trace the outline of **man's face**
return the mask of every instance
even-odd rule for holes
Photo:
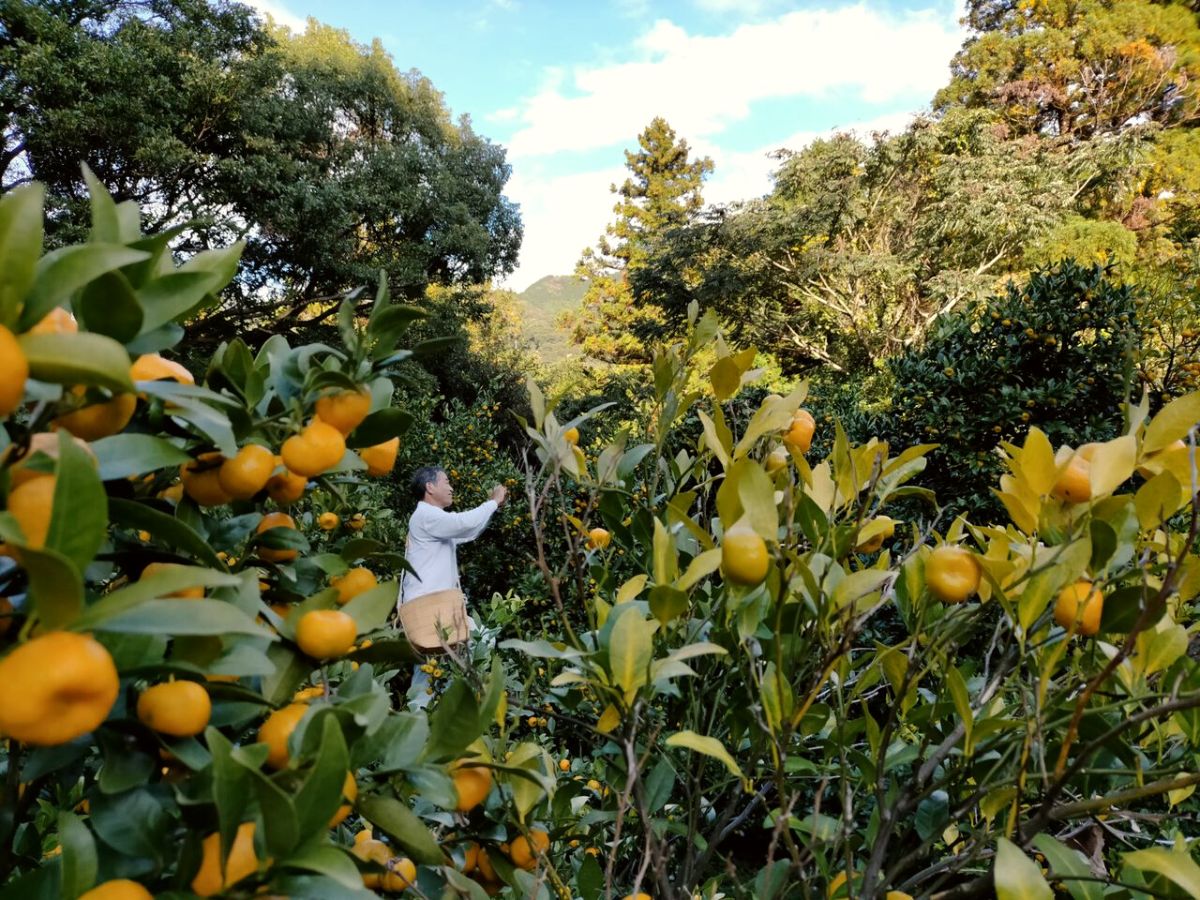
[[[443,509],[451,506],[453,499],[453,488],[446,473],[438,472],[437,481],[426,483],[426,501]]]

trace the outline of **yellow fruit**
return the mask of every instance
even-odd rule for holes
[[[344,782],[342,794],[347,803],[339,806],[329,824],[330,829],[336,826],[349,816],[358,793],[358,787],[352,773],[347,772]]]
[[[460,871],[464,874],[469,874],[475,871],[478,865],[478,859],[480,851],[480,847],[477,843],[472,841],[466,844],[464,848],[464,860]]]
[[[964,601],[978,590],[981,576],[980,566],[974,555],[964,548],[952,545],[943,545],[934,549],[930,554],[925,564],[925,581],[931,593],[944,603],[956,604]]]
[[[308,709],[308,705],[301,703],[294,703],[271,713],[260,728],[257,741],[268,744],[269,752],[266,762],[271,768],[278,769],[284,768],[288,764],[289,758],[287,743],[289,737]]]
[[[291,472],[309,477],[321,474],[339,463],[345,452],[345,437],[339,430],[316,417],[302,432],[287,439],[281,447],[281,456],[285,465]]]
[[[367,520],[363,513],[355,513],[347,520],[346,527],[353,531],[360,531],[365,527]]]
[[[559,767],[560,771],[565,772],[569,772],[571,768],[571,763],[569,759],[563,758],[559,763]]]
[[[914,900],[913,896],[903,891],[892,890],[887,892],[885,896],[885,900]]]
[[[269,479],[266,486],[269,497],[278,505],[287,506],[297,501],[303,496],[308,481],[307,477],[297,474],[285,469],[282,473],[272,475]],[[276,457],[277,464],[281,463],[281,458]]]
[[[367,474],[374,477],[386,475],[393,470],[398,452],[399,442],[399,436],[388,441],[358,450],[358,454],[367,465]]]
[[[30,329],[28,334],[55,334],[78,333],[78,324],[72,313],[63,307],[57,307],[52,310]]]
[[[1090,463],[1082,456],[1077,454],[1071,458],[1066,468],[1059,476],[1051,491],[1052,496],[1067,503],[1081,503],[1090,500],[1091,496]]]
[[[199,870],[191,883],[192,891],[202,897],[208,897],[220,892],[257,871],[259,863],[254,848],[255,822],[246,822],[239,826],[227,860],[223,878],[220,866],[220,833],[209,834],[202,842],[202,860]]]
[[[790,459],[788,451],[783,447],[775,447],[768,455],[765,460],[765,469],[770,474],[774,474],[786,467]]]
[[[211,507],[227,504],[232,498],[221,485],[219,475],[223,457],[218,452],[209,452],[200,455],[197,460],[184,464],[180,469],[180,476],[184,491],[198,506]]]
[[[624,896],[623,900],[652,900],[651,895],[643,892],[638,892],[638,893]]]
[[[0,418],[8,416],[20,406],[23,400],[25,387],[29,374],[28,362],[15,336],[8,328],[0,324]]]
[[[721,568],[725,578],[729,581],[743,585],[752,586],[761,583],[769,570],[770,560],[765,542],[749,525],[735,524],[725,533],[721,548],[722,553]]]
[[[329,512],[324,512],[318,518],[318,525],[321,530],[326,531],[331,531],[337,528],[340,523],[340,519],[335,513]]]
[[[109,400],[91,404],[57,417],[52,423],[55,427],[64,429],[76,437],[86,441],[95,441],[122,431],[132,418],[137,402],[135,395],[131,393],[118,393]],[[79,386],[72,389],[72,393],[82,397],[86,389]]]
[[[602,527],[594,527],[588,533],[588,543],[591,548],[603,550],[611,544],[611,533]]]
[[[194,377],[185,367],[178,363],[167,359],[156,353],[141,355],[132,365],[130,371],[130,378],[135,381],[149,381],[167,379],[174,380],[181,384],[194,385],[195,381]]]
[[[107,650],[90,636],[56,630],[37,637],[19,646],[0,661],[0,734],[29,744],[51,746],[66,743],[93,730],[104,721],[116,700],[119,687],[117,670]]]
[[[883,524],[883,531],[877,533],[872,537],[857,545],[856,550],[862,553],[872,553],[878,551],[882,546],[885,540],[889,540],[894,536],[895,528],[895,523],[889,518],[881,517],[879,521]]]
[[[151,562],[145,566],[141,573],[140,578],[146,578],[156,574],[186,568],[180,564],[172,563]],[[189,599],[199,599],[205,597],[205,588],[200,586],[186,588],[168,594],[164,596]]]
[[[52,514],[57,477],[51,476],[25,482],[10,493],[8,499],[8,512],[16,519],[25,537],[25,545],[35,549],[44,547],[49,530]]]
[[[1053,614],[1056,623],[1070,632],[1092,637],[1099,632],[1103,608],[1103,595],[1099,587],[1089,581],[1081,580],[1062,589],[1057,597]]]
[[[380,866],[386,867],[391,857],[389,848],[381,842],[372,838],[370,830],[365,830],[356,836],[354,845],[351,850],[352,854],[364,862],[373,862]],[[362,873],[364,887],[371,889],[378,889],[382,884],[382,876],[377,873]]]
[[[27,453],[9,465],[10,490],[34,478],[46,476],[53,473],[31,469],[27,464],[36,453],[41,453],[53,460],[57,460],[59,451],[59,436],[53,432],[42,432],[31,436]],[[78,438],[72,437],[77,446],[91,458],[93,465],[99,466],[95,455],[87,443]],[[10,445],[0,457],[0,463],[15,456],[16,445]]]
[[[137,715],[139,720],[156,732],[176,737],[190,737],[203,732],[211,717],[212,707],[208,692],[197,682],[182,680],[154,685],[140,694],[137,704]]]
[[[261,491],[266,485],[275,467],[275,455],[268,449],[260,445],[248,444],[240,448],[236,456],[223,462],[218,471],[218,481],[224,492],[236,499],[249,499]]]
[[[357,624],[351,616],[339,610],[327,610],[308,611],[300,619],[296,627],[296,642],[304,653],[317,660],[325,660],[341,657],[352,648],[357,632]]]
[[[78,900],[153,900],[153,896],[147,889],[137,882],[126,879],[118,879],[105,882],[79,896]]]
[[[510,859],[516,867],[531,871],[536,867],[538,855],[543,854],[548,850],[550,842],[547,832],[537,829],[531,829],[529,840],[523,835],[518,836],[512,843],[509,853]]]
[[[390,858],[388,865],[389,871],[384,875],[382,884],[383,890],[390,892],[402,892],[415,883],[416,879],[416,865],[406,857]]]
[[[374,573],[364,567],[355,567],[342,576],[336,576],[330,580],[332,586],[336,588],[338,592],[337,601],[339,605],[344,605],[360,594],[377,586],[378,582]]]
[[[369,414],[371,403],[371,394],[365,387],[357,391],[341,391],[323,396],[317,400],[315,409],[319,419],[335,428],[344,435],[350,434]]]
[[[283,513],[275,512],[264,515],[256,529],[256,533],[260,535],[273,528],[284,528],[296,530],[295,520],[290,516]],[[272,562],[290,562],[298,557],[298,549],[274,549],[266,547],[259,547],[258,554],[262,559]]]
[[[324,688],[319,686],[314,686],[302,689],[296,692],[293,697],[293,702],[305,702],[310,699],[324,696]]]
[[[570,445],[577,445],[580,437],[580,433],[577,427],[573,427],[566,429],[563,433],[563,437]]]
[[[809,450],[815,430],[815,420],[808,410],[801,409],[794,414],[790,427],[783,437],[784,443],[805,453]]]
[[[461,764],[456,765],[452,773],[453,782],[458,799],[457,810],[464,813],[468,812],[483,802],[487,797],[491,790],[493,779],[491,769],[484,766],[466,766]]]

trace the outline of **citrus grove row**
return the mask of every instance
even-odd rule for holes
[[[41,189],[26,186],[0,199],[0,408],[3,424],[0,609],[0,736],[4,736],[0,897],[118,900],[151,897],[582,897],[1052,897],[1052,884],[1072,896],[1198,896],[1200,879],[1189,835],[1200,729],[1200,676],[1188,651],[1199,581],[1196,434],[1200,395],[1184,395],[1156,412],[1131,404],[1119,438],[1056,449],[1039,429],[996,449],[1008,470],[995,488],[1009,521],[944,520],[935,496],[918,484],[931,444],[898,450],[876,440],[854,447],[835,422],[821,435],[804,389],[753,398],[755,351],[729,347],[715,318],[690,310],[687,338],[655,353],[654,402],[610,442],[596,444],[602,408],[563,422],[532,380],[524,416],[531,558],[552,615],[491,622],[479,597],[480,628],[471,644],[423,661],[390,622],[404,558],[372,534],[364,508],[393,467],[411,416],[395,404],[404,330],[422,311],[392,301],[382,280],[373,298],[350,294],[337,311],[336,342],[292,346],[279,334],[253,349],[237,339],[221,346],[200,374],[170,358],[187,322],[205,313],[237,272],[239,246],[175,260],[166,234],[142,235],[136,207],[112,199],[90,174],[92,229],[88,242],[43,253]],[[430,676],[430,696],[408,688],[414,662]]]

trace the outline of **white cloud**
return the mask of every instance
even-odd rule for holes
[[[525,231],[518,269],[502,285],[519,292],[544,275],[570,275],[583,249],[594,244],[612,219],[616,197],[609,190],[611,184],[623,182],[628,173],[622,165],[595,171],[551,177],[540,176],[537,163],[517,164],[504,193],[520,205]],[[760,197],[771,190],[771,175],[781,163],[768,155],[777,149],[799,150],[814,140],[840,132],[851,132],[866,140],[876,131],[898,132],[914,118],[912,113],[893,113],[867,121],[847,123],[822,132],[802,131],[752,151],[730,152],[700,141],[694,148],[694,157],[708,155],[714,159],[714,172],[703,191],[707,204],[726,203]]]
[[[265,17],[270,16],[276,24],[283,26],[298,34],[303,34],[306,30],[306,23],[305,19],[288,10],[279,0],[241,0],[244,4],[254,9]]]
[[[929,96],[948,80],[948,62],[963,40],[963,31],[942,12],[932,10],[894,14],[860,5],[791,12],[767,22],[742,25],[727,35],[711,36],[693,35],[669,20],[659,20],[634,44],[634,59],[619,63],[576,68],[564,77],[548,79],[538,93],[522,103],[522,126],[507,143],[514,158],[607,147],[629,142],[654,115],[664,115],[676,130],[694,140],[721,134],[733,123],[749,117],[754,101],[793,97],[826,97],[833,93],[867,103],[882,103],[911,95]]]

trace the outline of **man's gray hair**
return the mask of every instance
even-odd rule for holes
[[[428,484],[436,482],[439,475],[445,473],[445,469],[440,466],[424,466],[417,469],[413,474],[410,481],[410,489],[415,500],[420,501],[424,499]]]

